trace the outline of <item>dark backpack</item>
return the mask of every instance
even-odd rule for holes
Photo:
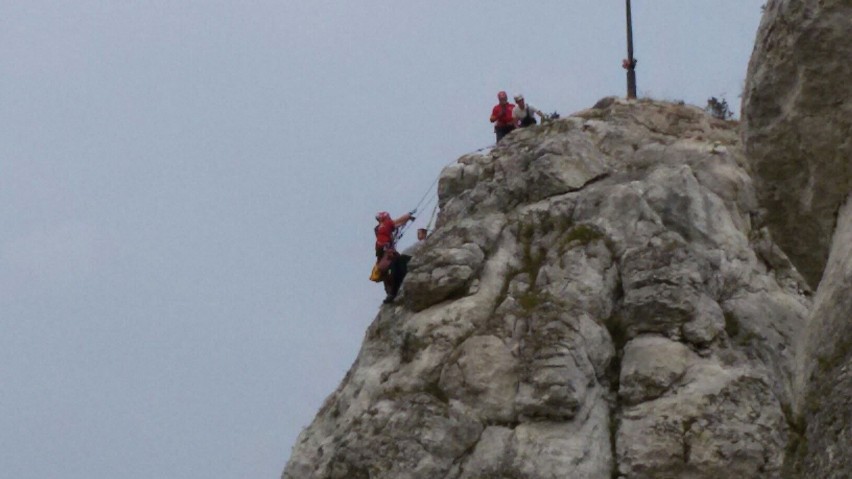
[[[520,127],[525,127],[537,124],[537,123],[533,115],[532,108],[527,104],[526,114],[524,118],[520,122]]]

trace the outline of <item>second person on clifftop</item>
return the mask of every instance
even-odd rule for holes
[[[536,113],[543,121],[546,117],[542,112],[531,105],[526,104],[523,95],[519,94],[514,97],[516,105],[513,111],[513,119],[519,127],[525,127],[533,125],[537,123],[534,117]]]

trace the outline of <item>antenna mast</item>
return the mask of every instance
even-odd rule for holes
[[[626,0],[626,21],[627,43],[627,57],[623,62],[622,66],[627,70],[627,99],[636,99],[636,76],[635,69],[637,61],[633,56],[633,40],[632,27],[631,4],[631,0]]]

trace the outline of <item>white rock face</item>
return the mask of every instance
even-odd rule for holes
[[[660,396],[665,392],[677,381],[683,378],[688,365],[695,362],[692,351],[685,344],[659,336],[639,336],[628,342],[624,349],[618,393],[625,405],[633,405],[652,400]]]
[[[410,270],[396,303],[382,308],[368,331],[355,364],[296,443],[283,479],[487,479],[781,477],[793,418],[794,339],[802,333],[810,305],[805,285],[782,251],[751,220],[757,210],[756,194],[739,148],[736,124],[711,119],[698,108],[664,103],[607,99],[594,108],[555,122],[512,132],[489,154],[465,156],[441,174],[439,226],[409,265]]]
[[[852,378],[852,194],[840,210],[827,266],[816,296],[808,330],[808,339],[805,349],[805,372],[800,424],[803,429],[797,452],[797,471],[801,477],[826,477],[835,478],[852,477]]]
[[[852,139],[852,0],[769,0],[750,63],[743,105],[744,119],[743,139],[769,230],[817,292],[800,348],[802,374],[797,381],[793,434],[785,477],[806,478],[852,478],[852,340],[852,217],[849,196],[852,191]],[[784,269],[784,260],[777,262],[779,249],[769,243],[762,244],[759,254],[776,269]],[[745,304],[730,302],[723,309],[740,311],[742,315],[757,319],[762,315]],[[778,311],[786,307],[787,299],[774,295]],[[769,341],[783,341],[782,334],[773,334]],[[772,331],[761,326],[762,335]]]
[[[819,282],[829,253],[837,210],[852,189],[852,83],[852,0],[769,0],[767,4],[749,66],[743,101],[744,143],[754,174],[762,206],[766,208],[766,219],[775,239],[814,288]]]

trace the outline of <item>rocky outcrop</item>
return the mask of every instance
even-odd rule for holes
[[[775,239],[814,289],[819,282],[829,253],[838,210],[852,188],[852,46],[852,0],[771,0],[767,2],[750,64],[743,100],[744,144],[755,178],[760,200],[765,209],[767,222]]]
[[[766,212],[765,218],[773,235],[816,290],[815,302],[808,319],[800,357],[802,372],[798,398],[786,477],[852,478],[852,341],[852,214],[849,197],[852,188],[852,67],[852,0],[776,0],[768,2],[750,64],[743,107],[745,121],[743,135],[758,192]]]
[[[799,420],[800,437],[796,444],[795,467],[796,477],[843,478],[852,477],[852,393],[852,304],[852,216],[852,195],[840,211],[827,267],[815,299],[808,330],[809,336],[804,357],[805,365],[805,387],[802,393],[802,415]]]
[[[753,222],[759,205],[738,144],[736,125],[711,118],[693,106],[610,99],[568,118],[514,132],[487,154],[467,155],[443,171],[439,185],[441,211],[437,229],[409,264],[410,272],[395,304],[383,306],[366,334],[360,354],[337,390],[328,398],[312,424],[299,437],[283,475],[283,479],[451,479],[656,478],[781,477],[787,454],[801,430],[793,417],[794,341],[802,332],[810,304],[805,283],[765,229]]]

